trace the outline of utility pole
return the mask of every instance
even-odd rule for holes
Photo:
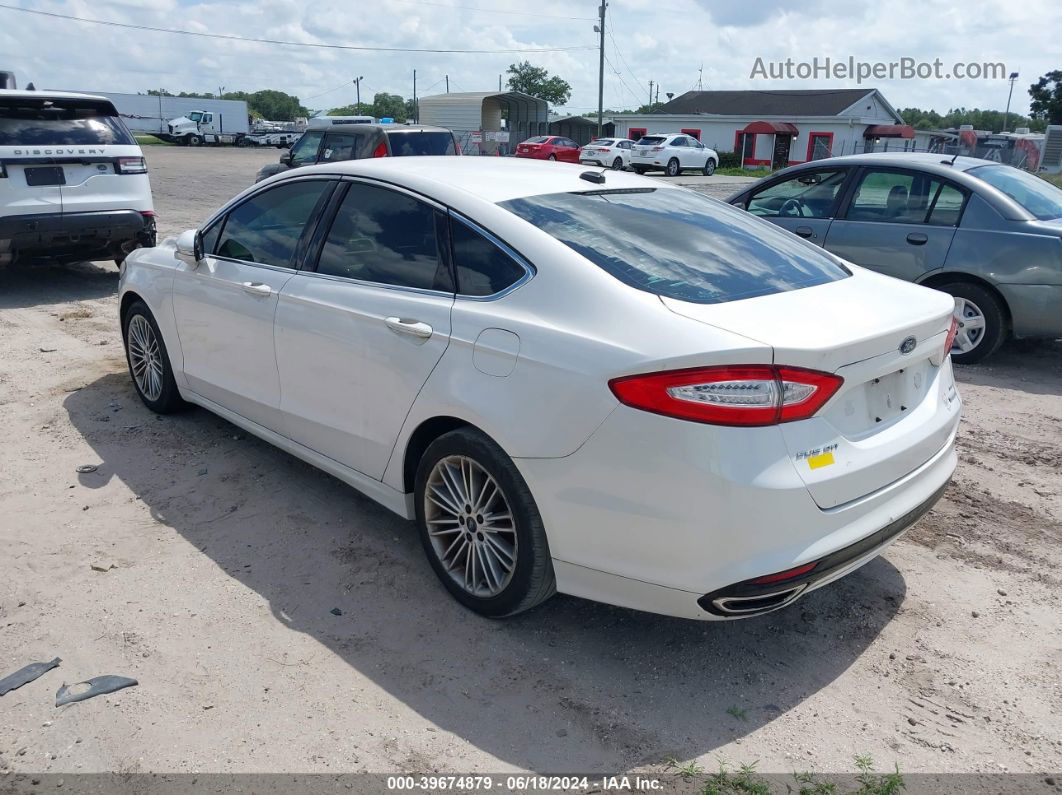
[[[414,122],[419,124],[419,109],[417,101],[416,74],[416,69],[413,69],[413,108]]]
[[[656,89],[655,104],[659,104],[659,83],[656,84]]]
[[[606,0],[600,0],[599,13],[599,24],[595,26],[595,31],[600,34],[599,55],[599,80],[597,126],[597,137],[601,138],[603,134],[603,89],[604,67],[605,27],[605,19],[607,4]]]
[[[448,95],[449,91],[449,82],[448,75],[445,75],[446,92]]]
[[[356,86],[356,96],[355,115],[360,114],[360,107],[361,103],[360,98],[360,83],[364,76],[357,76],[353,81]]]
[[[652,110],[653,100],[653,91],[654,81],[650,80],[649,83],[649,104],[648,102],[649,112],[653,111]]]
[[[503,75],[499,74],[498,87],[498,91],[501,92],[502,90],[502,76]]]
[[[1003,132],[1006,132],[1009,125],[1009,112],[1014,83],[1019,77],[1019,72],[1014,72],[1009,75],[1009,80],[1010,86],[1008,94],[1008,99],[1006,107]]]

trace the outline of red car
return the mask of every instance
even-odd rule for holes
[[[560,136],[535,136],[517,145],[516,157],[520,157],[578,163],[580,154],[580,146],[574,141],[568,138]]]

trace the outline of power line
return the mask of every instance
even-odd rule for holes
[[[234,35],[155,27],[151,26],[87,18],[14,6],[0,3],[0,8],[8,10],[73,21],[129,29],[227,40],[287,46],[356,51],[428,53],[445,54],[486,54],[550,52],[596,49],[596,47],[580,46],[545,48],[483,49],[455,49],[380,47],[304,42],[257,38]]]
[[[389,1],[417,5],[430,6],[451,9],[457,9],[488,13],[515,15],[540,18],[549,18],[584,21],[596,21],[596,18],[590,18],[551,14],[495,9],[430,2],[426,0],[391,0]]]

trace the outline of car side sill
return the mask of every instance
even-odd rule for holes
[[[412,520],[415,516],[413,495],[402,493],[381,482],[264,427],[185,388],[181,394],[184,399],[200,406],[282,450],[341,480],[405,519]]]

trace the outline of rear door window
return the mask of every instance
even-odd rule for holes
[[[387,133],[392,156],[413,156],[452,155],[457,154],[453,136],[449,131],[396,131]]]
[[[886,223],[917,224],[927,223],[931,203],[941,189],[943,181],[919,172],[892,170],[866,169],[862,176],[850,202],[846,217],[850,221],[865,221]],[[942,206],[942,219],[946,217]]]
[[[318,273],[380,284],[448,292],[453,292],[448,266],[440,248],[436,220],[437,211],[431,206],[402,192],[363,183],[351,183],[332,224],[318,260]]]
[[[356,157],[356,148],[358,144],[358,137],[352,134],[339,132],[330,132],[325,135],[323,147],[321,149],[319,162],[326,163],[343,161],[352,159]]]
[[[315,179],[285,182],[260,192],[242,203],[228,213],[216,247],[217,256],[248,262],[290,268],[297,245],[320,200],[332,183],[325,180]]]
[[[499,203],[504,208],[563,243],[622,282],[653,294],[696,303],[717,303],[777,293],[840,280],[850,275],[839,261],[814,246],[739,209],[719,203],[688,190],[641,188],[549,194],[522,198]]]
[[[0,145],[26,145],[33,146],[66,145],[76,146],[107,145],[135,145],[135,141],[111,103],[88,100],[76,100],[37,98],[2,98],[0,102]]]

